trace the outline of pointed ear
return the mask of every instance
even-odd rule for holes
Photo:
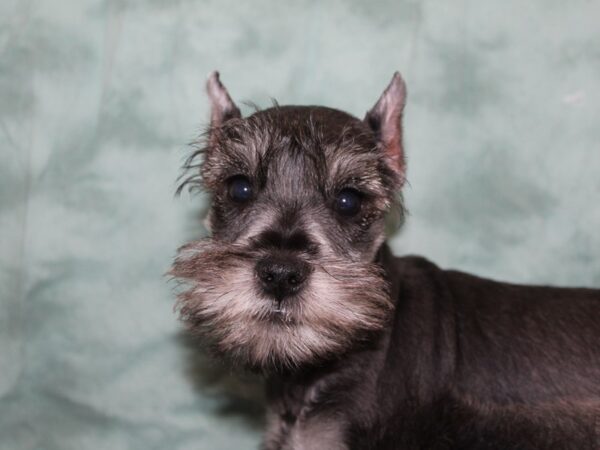
[[[229,119],[242,117],[239,109],[232,100],[227,90],[221,82],[217,71],[215,71],[210,74],[206,84],[206,89],[211,102],[211,128],[218,128]]]
[[[374,132],[378,140],[379,144],[386,152],[391,168],[398,173],[403,181],[405,177],[405,159],[402,138],[402,117],[406,99],[406,85],[399,72],[395,72],[391,81],[377,102],[370,111],[367,112],[364,120]]]

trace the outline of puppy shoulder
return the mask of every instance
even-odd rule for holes
[[[393,274],[398,290],[398,294],[404,297],[413,296],[420,299],[429,298],[448,299],[450,294],[447,272],[434,263],[423,256],[415,255],[409,255],[400,257],[394,257],[394,270]]]
[[[406,255],[401,257],[395,256],[393,259],[393,264],[396,274],[400,279],[415,278],[426,278],[443,276],[443,270],[429,259],[419,255]]]

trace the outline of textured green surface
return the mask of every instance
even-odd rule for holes
[[[204,206],[202,197],[174,199],[175,180],[188,143],[209,117],[203,83],[208,72],[218,67],[234,98],[268,106],[273,96],[282,103],[325,104],[361,115],[372,105],[396,69],[403,71],[410,91],[405,124],[410,176],[405,198],[411,214],[403,231],[392,240],[397,253],[419,252],[442,264],[514,281],[600,286],[600,26],[600,3],[588,1],[336,1],[124,1],[118,2],[1,0],[0,13],[0,449],[86,450],[91,449],[254,449],[259,441],[260,408],[252,407],[252,392],[197,355],[182,336],[172,308],[171,290],[162,276],[178,244],[204,233],[197,216]]]

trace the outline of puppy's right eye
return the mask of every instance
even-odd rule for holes
[[[253,193],[251,182],[248,178],[244,176],[239,175],[235,176],[228,180],[228,195],[231,200],[237,203],[245,203],[252,199]]]

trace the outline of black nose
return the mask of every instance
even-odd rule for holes
[[[309,268],[308,264],[294,257],[268,257],[259,261],[256,266],[256,273],[261,282],[264,291],[279,300],[299,292],[304,282],[309,274]]]

